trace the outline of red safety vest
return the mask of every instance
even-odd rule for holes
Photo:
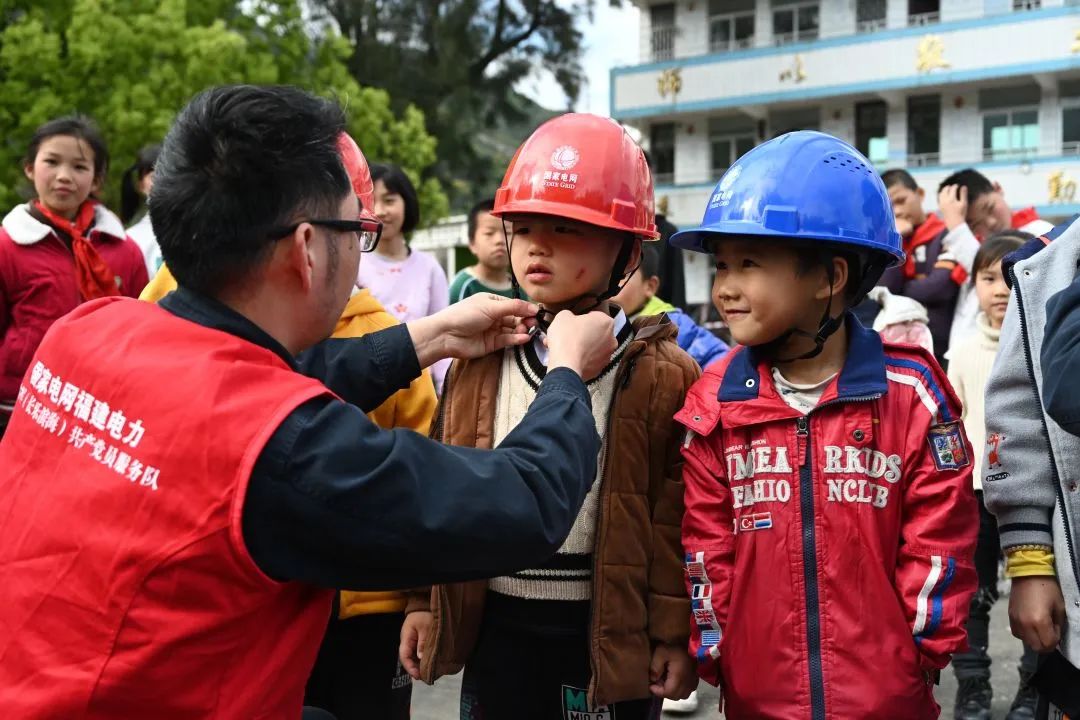
[[[269,437],[291,411],[308,399],[329,393],[323,385],[292,370],[274,353],[232,335],[183,320],[158,307],[130,299],[108,298],[84,304],[55,324],[46,336],[21,384],[13,418],[0,447],[0,718],[229,718],[299,718],[305,686],[330,614],[333,592],[295,582],[275,583],[258,569],[245,548],[241,528],[242,505],[252,468]]]

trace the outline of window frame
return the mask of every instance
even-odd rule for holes
[[[783,45],[802,42],[810,42],[820,38],[821,30],[821,0],[801,0],[800,2],[786,3],[782,5],[772,5],[771,14],[774,36],[774,44]],[[808,32],[805,38],[799,28],[799,10],[815,8],[817,12],[817,25],[811,38]],[[790,12],[792,16],[792,31],[788,33],[776,33],[776,14]]]
[[[986,126],[987,117],[992,115],[1007,114],[1010,122],[1004,127],[1011,128],[1016,126],[1013,120],[1014,114],[1022,112],[1035,112],[1035,126],[1039,127],[1040,105],[1025,104],[984,110],[980,109],[980,128],[985,144]],[[1011,159],[1023,159],[1037,156],[1040,148],[1038,143],[1032,148],[1010,148],[1004,151],[996,151],[992,148],[982,147],[983,160],[987,161]]]

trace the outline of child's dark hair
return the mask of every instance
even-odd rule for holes
[[[495,202],[495,198],[485,198],[474,204],[468,213],[467,222],[468,239],[470,243],[474,241],[477,228],[479,215],[483,213],[490,213],[494,208]]]
[[[917,183],[910,173],[903,169],[899,168],[894,168],[886,171],[881,174],[881,178],[887,190],[897,185],[901,185],[914,193],[920,188]]]
[[[1035,236],[1029,233],[1017,230],[1007,230],[992,235],[983,242],[975,256],[972,266],[972,276],[976,275],[981,271],[993,265],[1031,240],[1035,239]]]
[[[848,275],[842,298],[848,307],[853,307],[862,297],[857,297],[862,283],[862,276],[867,264],[866,259],[861,253],[828,245],[817,245],[802,243],[797,243],[792,246],[797,256],[797,274],[803,275],[817,268],[830,267],[834,258],[840,257],[846,260],[848,267]]]
[[[370,167],[373,182],[382,181],[387,191],[401,196],[405,206],[404,219],[402,229],[402,234],[409,234],[416,228],[419,222],[419,203],[416,189],[406,174],[399,166],[390,164],[375,164]]]
[[[969,168],[958,171],[947,177],[938,187],[938,192],[950,185],[957,185],[967,189],[967,200],[969,207],[980,197],[994,191],[993,183],[985,176],[976,170]]]
[[[139,150],[134,164],[126,170],[122,178],[121,187],[121,220],[126,225],[131,221],[142,207],[143,199],[138,187],[139,183],[153,170],[160,153],[160,145],[155,144],[146,146]]]
[[[38,127],[31,138],[24,160],[24,166],[33,166],[42,143],[49,138],[63,136],[73,137],[87,144],[93,152],[94,179],[100,179],[105,176],[109,163],[109,155],[106,142],[94,122],[88,117],[81,115],[72,115],[51,120]]]
[[[647,242],[642,244],[642,248],[640,268],[644,279],[648,279],[655,276],[659,278],[660,270],[660,254],[658,249],[654,243]]]

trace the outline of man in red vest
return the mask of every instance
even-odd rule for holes
[[[298,718],[306,680],[330,612],[334,588],[392,589],[501,575],[543,561],[561,546],[584,500],[600,448],[583,376],[597,375],[614,349],[613,321],[600,313],[558,315],[547,334],[551,367],[524,421],[493,451],[446,447],[406,430],[381,431],[364,415],[439,358],[479,356],[529,339],[521,319],[538,311],[525,301],[478,296],[425,319],[352,340],[326,340],[347,301],[362,252],[373,250],[381,228],[364,219],[335,145],[345,123],[339,106],[294,88],[238,86],[207,90],[183,109],[163,145],[150,202],[152,224],[179,289],[156,305],[112,298],[87,303],[52,326],[20,387],[15,413],[0,448],[0,718]]]

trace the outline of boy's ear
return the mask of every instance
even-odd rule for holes
[[[34,177],[33,168],[33,164],[25,164],[23,170],[24,168],[24,174],[27,179],[33,182],[33,175]]]
[[[642,240],[635,238],[633,242],[633,247],[627,262],[627,268],[639,267],[642,257]]]
[[[837,255],[832,258],[833,282],[829,284],[827,273],[822,270],[821,281],[815,298],[821,300],[827,299],[831,296],[834,300],[842,299],[846,288],[851,279],[848,261],[841,256]]]
[[[646,279],[644,283],[644,289],[647,298],[653,298],[657,293],[660,283],[660,277],[655,275]]]
[[[1004,196],[1004,192],[999,182],[993,182],[992,185],[994,191]]]
[[[918,187],[916,191],[917,196],[921,204],[925,199],[925,191],[922,187]]]
[[[91,195],[96,195],[100,190],[103,184],[104,178],[100,176],[96,176],[92,184],[91,189]]]

